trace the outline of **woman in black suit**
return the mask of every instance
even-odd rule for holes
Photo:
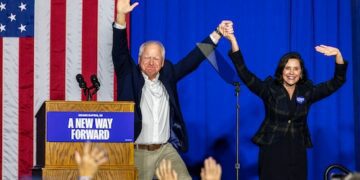
[[[249,89],[263,100],[266,110],[264,121],[252,140],[260,148],[259,155],[259,173],[260,179],[272,180],[294,180],[296,179],[303,180],[307,179],[307,157],[306,148],[312,147],[312,144],[307,123],[307,118],[310,106],[315,102],[332,94],[344,84],[346,76],[347,62],[343,60],[341,53],[338,48],[322,45],[315,47],[316,51],[322,53],[326,56],[335,56],[335,70],[334,77],[326,82],[314,85],[311,81],[307,79],[307,75],[303,60],[299,53],[294,52],[290,52],[283,55],[278,64],[274,77],[270,76],[264,80],[261,80],[248,70],[245,64],[236,39],[233,32],[228,32],[224,28],[224,36],[230,41],[232,49],[229,54],[241,79]]]

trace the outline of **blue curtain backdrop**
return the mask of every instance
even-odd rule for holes
[[[338,47],[349,62],[348,82],[336,93],[312,106],[308,120],[312,137],[314,148],[308,150],[309,179],[317,180],[322,178],[323,173],[327,166],[333,163],[340,163],[353,170],[355,169],[354,117],[352,51],[351,1],[335,0],[270,0],[222,0],[139,0],[140,5],[131,13],[131,47],[133,56],[137,58],[138,48],[142,42],[153,39],[162,41],[166,48],[166,57],[176,62],[190,51],[195,45],[212,32],[223,19],[229,19],[233,21],[236,34],[248,67],[260,78],[265,78],[269,75],[273,75],[279,58],[287,51],[297,51],[302,54],[309,72],[309,76],[316,84],[332,77],[334,70],[334,59],[315,53],[314,46],[320,44],[325,44]],[[185,78],[178,85],[181,106],[186,122],[190,143],[189,151],[182,155],[193,177],[198,178],[204,159],[208,156],[212,156],[221,163],[223,170],[223,179],[235,179],[236,139],[236,121],[234,87],[224,82],[216,73],[208,62],[204,62],[196,71]],[[242,85],[240,92],[240,179],[257,179],[257,163],[258,147],[249,141],[260,125],[264,117],[264,109],[261,100]],[[230,47],[226,39],[222,39],[218,46],[218,50],[226,57]]]
[[[354,110],[355,128],[355,136],[356,158],[356,170],[360,172],[360,77],[360,43],[360,1],[358,0],[352,0],[352,9],[353,39],[353,68],[354,72],[353,76],[354,82],[354,106],[355,112]]]

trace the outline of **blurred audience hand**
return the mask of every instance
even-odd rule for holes
[[[169,160],[163,159],[160,164],[160,165],[156,170],[156,175],[159,180],[177,180],[177,173],[172,169],[171,165],[171,161]]]
[[[93,178],[97,171],[99,166],[107,162],[108,160],[107,156],[106,151],[101,149],[97,147],[92,148],[90,152],[90,143],[85,143],[83,153],[82,157],[78,151],[75,152],[75,159],[78,166],[79,174],[80,177],[88,177]]]
[[[201,179],[204,180],[220,180],[221,178],[221,172],[222,174],[221,166],[218,164],[216,162],[211,156],[204,161],[204,166],[201,170]]]

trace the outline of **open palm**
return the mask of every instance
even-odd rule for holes
[[[132,10],[140,3],[136,2],[131,5],[130,4],[130,0],[118,0],[117,5],[117,13],[120,14],[126,14],[132,11]]]
[[[334,47],[324,45],[320,45],[315,47],[316,51],[317,51],[324,54],[326,56],[334,56],[339,54],[339,49]]]

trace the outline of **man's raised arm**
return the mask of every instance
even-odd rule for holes
[[[136,2],[131,5],[130,4],[130,0],[118,0],[117,5],[116,23],[122,26],[125,26],[126,24],[126,14],[132,11],[132,10],[140,3]]]

